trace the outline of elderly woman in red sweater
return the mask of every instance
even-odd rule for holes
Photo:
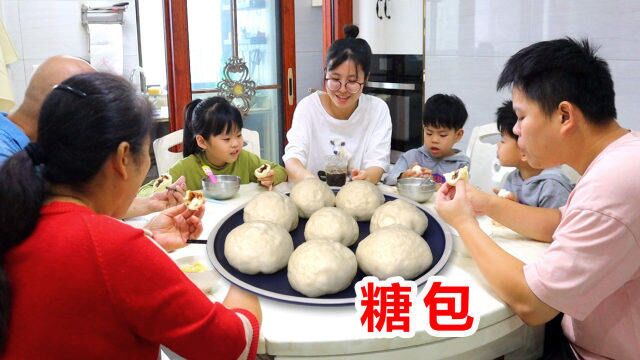
[[[258,298],[233,287],[223,304],[213,303],[186,278],[168,256],[139,229],[135,229],[117,220],[126,212],[150,166],[149,152],[151,108],[123,78],[103,73],[89,73],[75,76],[56,86],[43,105],[40,118],[37,143],[32,143],[9,159],[0,170],[0,226],[3,230],[0,244],[0,358],[157,358],[159,345],[163,344],[186,358],[253,358],[256,352],[260,317]],[[191,211],[180,205],[164,211],[148,225],[147,232],[161,244],[173,247],[202,232],[200,220],[205,208]]]

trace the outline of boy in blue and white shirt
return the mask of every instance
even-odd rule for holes
[[[424,105],[423,112],[424,146],[408,151],[401,156],[385,178],[385,185],[396,185],[399,178],[416,177],[426,177],[433,173],[444,174],[469,165],[470,161],[469,157],[453,146],[462,139],[464,132],[463,128],[468,116],[464,103],[455,95],[436,94],[430,97]],[[416,165],[420,167],[420,171],[413,170]]]

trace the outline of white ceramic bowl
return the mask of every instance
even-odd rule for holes
[[[192,265],[199,263],[203,265],[205,269],[204,271],[196,272],[188,272],[183,270],[185,274],[199,289],[208,294],[212,294],[219,286],[219,276],[207,258],[199,256],[185,256],[174,260],[179,268],[183,269],[184,266]]]

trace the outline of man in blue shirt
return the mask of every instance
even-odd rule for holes
[[[82,59],[68,56],[53,56],[41,64],[33,75],[26,90],[24,100],[17,110],[8,114],[0,112],[0,166],[14,154],[24,149],[28,143],[37,141],[38,123],[41,107],[46,97],[52,90],[54,85],[58,84],[71,77],[78,74],[96,71],[92,66]],[[125,217],[131,217],[143,215],[153,212],[160,211],[182,202],[185,185],[178,180],[174,184],[174,191],[165,191],[146,198],[137,197],[131,205]]]
[[[29,143],[29,139],[20,127],[19,127],[8,118],[6,113],[0,111],[0,166],[9,157],[23,149]]]
[[[96,71],[92,66],[82,59],[68,56],[53,56],[40,65],[33,75],[26,90],[23,102],[15,111],[8,114],[0,112],[0,166],[12,155],[22,150],[31,141],[36,141],[37,135],[38,120],[42,103],[54,85],[59,83],[76,74]]]

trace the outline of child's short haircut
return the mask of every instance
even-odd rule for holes
[[[586,39],[580,41],[570,38],[539,42],[522,49],[508,60],[497,82],[497,90],[510,86],[520,89],[527,97],[538,103],[545,115],[550,116],[562,101],[568,101],[577,106],[589,122],[595,125],[607,124],[616,118],[615,95],[611,76],[608,65],[604,60],[596,55],[596,49],[592,47]]]
[[[513,108],[513,104],[511,100],[508,100],[503,102],[502,106],[499,107],[496,112],[496,119],[498,131],[502,134],[506,134],[517,140],[518,136],[513,132],[513,128],[517,121],[517,116]]]
[[[423,108],[423,126],[431,126],[437,128],[444,128],[458,130],[463,128],[468,116],[465,106],[461,99],[454,95],[435,94],[426,101]]]

